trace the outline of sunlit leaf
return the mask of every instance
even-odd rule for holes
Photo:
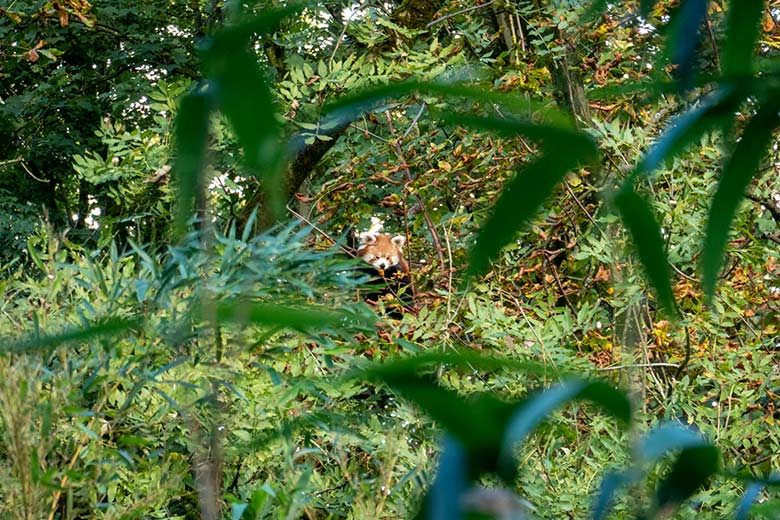
[[[669,316],[677,317],[677,308],[671,284],[671,276],[662,236],[654,215],[647,201],[635,192],[624,188],[614,197],[613,202],[619,213],[626,228],[629,232],[634,243],[640,260],[644,268],[651,285],[655,291],[660,305]]]
[[[177,115],[175,127],[176,159],[173,170],[173,175],[178,181],[178,208],[176,222],[177,235],[182,236],[193,213],[195,198],[201,184],[201,180],[207,148],[208,122],[212,101],[210,96],[204,88],[199,89],[183,98]]]
[[[713,197],[709,214],[700,264],[702,275],[702,286],[708,302],[712,299],[720,269],[729,232],[739,204],[743,200],[746,189],[757,172],[760,163],[772,139],[774,130],[780,121],[780,103],[775,99],[761,107],[746,127],[730,158],[726,161],[716,192]]]
[[[764,12],[765,0],[730,0],[726,28],[726,37],[723,43],[720,55],[722,72],[726,76],[738,76],[749,75],[753,73],[755,48],[759,33],[760,22]]]

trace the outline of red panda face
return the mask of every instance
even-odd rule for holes
[[[358,255],[366,262],[381,272],[404,263],[402,249],[405,242],[405,237],[401,235],[391,237],[390,235],[379,233],[362,233],[360,237],[361,241],[358,251]]]

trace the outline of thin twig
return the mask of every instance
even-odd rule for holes
[[[469,7],[444,16],[434,20],[426,24],[426,29],[436,24],[444,21],[450,18],[475,10],[489,6],[497,2],[499,0],[492,0],[484,4],[470,7]]]
[[[698,284],[699,282],[698,280],[691,276],[686,274],[682,271],[676,266],[673,263],[669,262],[669,264],[676,273],[683,278],[693,283]]]
[[[411,131],[417,124],[420,118],[427,106],[427,103],[423,102],[423,103],[418,113],[415,117],[412,122],[409,126],[404,134],[403,133],[402,139],[404,139],[408,136]]]
[[[649,368],[662,367],[679,368],[679,365],[672,363],[637,363],[639,364],[634,364],[611,366],[607,367],[597,368],[598,371],[609,371],[625,369],[632,368]]]
[[[445,265],[443,252],[438,234],[428,212],[425,204],[419,194],[415,192],[414,195],[420,206],[426,225],[433,240],[440,266]],[[396,153],[401,162],[402,168],[408,181],[410,184],[414,182],[412,175],[400,144],[400,140],[394,139],[394,146]],[[395,134],[392,123],[392,119],[389,111],[385,111],[385,114],[391,135]]]
[[[712,46],[713,57],[716,70],[720,70],[720,61],[718,47],[717,42],[712,28],[712,24],[708,17],[706,21],[707,28],[710,42]]]
[[[335,55],[344,39],[345,34],[348,27],[349,22],[351,21],[352,15],[355,11],[350,11],[350,15],[346,20],[342,20],[343,28],[339,36],[333,51],[330,57],[328,65],[331,69],[334,59]],[[342,16],[343,19],[343,13]]]
[[[0,161],[0,167],[11,164],[19,162],[21,162],[25,159],[21,156],[14,159],[7,160],[3,161]]]
[[[297,218],[313,228],[317,232],[332,243],[336,245],[344,252],[352,258],[356,258],[355,252],[341,244],[326,232],[321,229],[314,224],[309,220],[303,216],[298,213],[287,205],[286,208],[291,214]]]
[[[354,128],[382,142],[387,142],[387,139],[376,134],[375,134],[368,130],[360,127],[353,123],[349,125],[351,126],[350,127]]]
[[[447,290],[447,314],[446,312],[448,326],[454,317],[451,313],[452,286],[453,272],[454,269],[453,264],[452,250],[449,238],[449,232],[443,223],[442,225],[448,256],[448,266],[447,273],[448,271]],[[450,222],[450,229],[453,223]]]
[[[44,179],[42,179],[36,176],[29,168],[26,163],[22,160],[20,163],[22,167],[28,175],[34,179],[35,180],[42,183],[48,183],[51,181]]]
[[[594,225],[596,224],[594,219],[587,210],[582,203],[575,194],[572,189],[568,182],[569,181],[564,180],[564,185],[567,190],[569,194],[575,202],[580,208],[583,212],[588,220]]]

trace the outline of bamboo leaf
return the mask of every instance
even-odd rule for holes
[[[337,326],[347,320],[358,320],[359,316],[319,306],[311,305],[298,307],[276,304],[241,301],[219,303],[216,308],[216,317],[221,322],[249,322],[266,325],[277,325],[300,331],[310,331],[314,329],[320,329]]]
[[[211,97],[203,88],[199,89],[183,98],[176,119],[176,134],[175,139],[176,159],[173,170],[173,174],[178,183],[178,207],[176,221],[177,236],[181,237],[185,233],[187,224],[193,214],[195,198],[201,184],[201,179],[206,155],[208,131],[208,120],[211,109]]]
[[[745,94],[743,90],[726,84],[703,100],[699,107],[689,111],[674,120],[657,140],[632,174],[631,179],[641,173],[646,174],[656,169],[682,151],[691,144],[699,141],[704,133],[727,123],[732,120],[737,109]]]
[[[630,402],[624,393],[605,383],[596,381],[573,380],[540,392],[526,399],[513,415],[508,424],[504,433],[499,454],[499,473],[506,478],[511,477],[516,466],[513,455],[515,446],[523,441],[542,421],[550,416],[553,411],[571,401],[581,399],[587,399],[600,406],[603,410],[619,420],[623,426],[629,425],[632,414]]]
[[[707,301],[711,301],[721,267],[729,231],[739,205],[750,182],[756,174],[761,160],[764,156],[773,135],[774,130],[780,122],[780,103],[774,99],[762,106],[746,127],[730,158],[726,162],[715,194],[713,198],[706,227],[704,244],[700,264],[704,294]]]
[[[493,208],[491,216],[482,227],[470,255],[469,276],[477,276],[487,271],[491,262],[497,258],[502,248],[512,240],[516,232],[533,217],[544,202],[568,172],[578,166],[583,166],[594,161],[597,156],[596,146],[590,138],[574,130],[548,125],[537,125],[522,121],[507,119],[480,118],[458,115],[442,115],[446,121],[478,129],[493,131],[505,136],[524,135],[539,142],[543,156],[523,168],[505,187]],[[566,153],[559,152],[565,149]]]
[[[710,444],[683,449],[673,464],[671,470],[660,483],[656,492],[656,508],[660,511],[668,511],[676,507],[695,493],[702,487],[716,474],[720,467],[720,454],[718,449]]]
[[[636,247],[637,252],[651,285],[655,290],[660,305],[669,316],[677,318],[677,308],[670,280],[670,272],[661,234],[652,211],[646,200],[633,191],[625,188],[614,197],[613,202]]]
[[[468,465],[466,452],[458,441],[448,436],[444,439],[442,453],[439,459],[439,465],[434,482],[425,500],[426,513],[425,518],[433,520],[456,520],[463,517],[463,513],[461,505],[461,498],[467,486],[467,479]]]
[[[265,77],[258,65],[257,58],[250,48],[251,40],[259,34],[267,34],[274,31],[283,18],[301,9],[295,6],[289,8],[270,10],[254,20],[225,30],[217,34],[204,54],[204,69],[212,85],[215,100],[234,130],[243,150],[245,164],[263,181],[262,188],[267,198],[268,208],[273,215],[280,215],[283,205],[284,195],[282,163],[284,149],[280,144],[281,128],[276,116],[273,99]]]
[[[765,0],[732,0],[729,4],[726,33],[726,37],[723,43],[721,51],[721,66],[723,74],[728,77],[741,76],[748,76],[753,74],[755,61],[755,47],[758,39],[760,23],[764,10]]]
[[[674,73],[679,82],[682,89],[686,89],[691,86],[695,73],[694,67],[697,49],[700,39],[700,29],[706,16],[708,0],[683,0],[673,14],[669,23],[669,40],[667,44],[667,53],[670,57],[675,68]]]
[[[0,348],[0,352],[20,354],[21,353],[49,350],[64,343],[85,341],[96,337],[116,334],[140,326],[140,320],[112,318],[92,325],[70,328],[56,334],[26,338],[13,342],[9,342]]]

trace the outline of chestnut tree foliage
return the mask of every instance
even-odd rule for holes
[[[761,1],[417,1],[225,2],[217,0],[107,2],[18,0],[0,8],[0,288],[3,292],[0,359],[0,512],[15,518],[538,518],[775,517],[780,456],[777,373],[780,197],[776,136],[780,113],[780,4]],[[370,216],[380,216],[389,232],[406,234],[414,298],[399,321],[358,297],[366,277],[350,253],[349,235],[368,226]]]

